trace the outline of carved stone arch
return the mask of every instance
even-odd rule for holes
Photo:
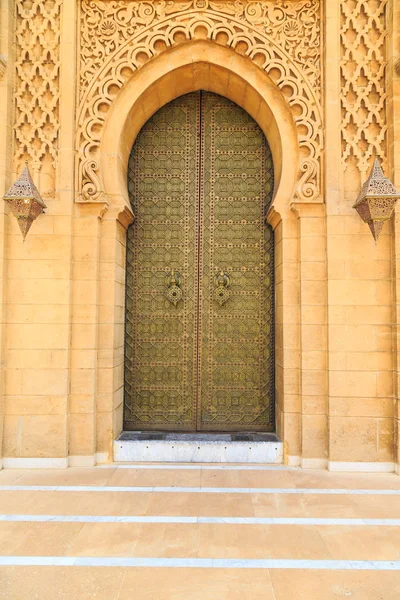
[[[297,175],[295,166],[299,161],[299,151],[295,124],[285,100],[272,81],[261,71],[244,57],[234,54],[231,49],[204,41],[196,41],[186,45],[179,45],[162,54],[143,68],[140,75],[132,77],[125,85],[114,102],[105,122],[99,153],[99,171],[102,175],[102,189],[109,203],[129,206],[126,185],[126,177],[129,154],[137,134],[148,119],[162,106],[176,97],[196,90],[203,89],[222,95],[237,103],[253,117],[262,129],[269,143],[274,160],[275,176],[274,206],[288,206],[293,197]]]
[[[105,141],[105,122],[110,123],[120,96],[128,88],[132,90],[147,80],[153,85],[161,79],[160,58],[176,57],[175,48],[183,55],[189,53],[202,42],[203,57],[197,56],[196,65],[219,65],[215,57],[221,50],[225,52],[223,66],[231,78],[236,74],[232,64],[246,66],[248,73],[243,79],[246,89],[259,96],[259,103],[264,101],[263,110],[271,115],[271,108],[267,106],[264,95],[256,88],[259,84],[268,91],[267,95],[275,107],[275,114],[287,115],[279,120],[282,127],[291,128],[290,124],[295,124],[297,150],[290,153],[290,159],[297,167],[290,200],[313,202],[321,201],[321,175],[322,123],[319,99],[320,90],[317,43],[310,47],[310,40],[317,37],[319,3],[299,2],[295,6],[277,7],[267,2],[255,2],[249,6],[244,2],[228,3],[193,0],[183,3],[167,2],[118,2],[97,4],[84,0],[82,5],[83,27],[81,53],[84,63],[81,68],[82,78],[88,87],[81,87],[82,94],[78,113],[77,142],[78,200],[83,201],[103,201],[105,193],[110,194],[103,178],[108,176],[107,169],[100,173],[100,161],[104,163]],[[231,98],[256,118],[270,141],[271,133],[267,125],[263,126],[252,110],[245,107],[243,98]],[[185,92],[179,90],[167,100],[162,98],[156,103],[155,110],[166,102]],[[286,160],[282,149],[275,144],[275,159]],[[288,30],[301,31],[301,35],[287,36]],[[315,57],[315,61],[304,60],[307,53]],[[277,181],[287,182],[278,172]],[[206,89],[216,91],[210,82]],[[291,134],[285,144],[293,142]],[[310,35],[304,47],[305,34]],[[283,139],[282,132],[278,132],[277,138]],[[145,64],[146,72],[139,76]],[[176,88],[176,80],[169,83]],[[152,77],[158,70],[158,78]],[[171,62],[165,73],[173,66]],[[221,95],[230,95],[220,90]]]

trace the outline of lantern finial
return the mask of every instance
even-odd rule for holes
[[[384,174],[378,158],[376,156],[369,177],[362,187],[361,191],[353,207],[356,209],[363,221],[367,223],[376,243],[380,234],[384,224],[391,216],[396,202],[400,197],[400,195],[390,180]]]
[[[25,161],[25,166],[19,178],[13,184],[3,198],[9,205],[13,214],[16,218],[22,234],[24,241],[29,230],[34,220],[43,212],[46,207],[31,177],[28,165],[28,161]]]

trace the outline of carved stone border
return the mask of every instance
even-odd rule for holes
[[[301,158],[298,171],[298,181],[295,196],[296,201],[321,202],[321,167],[323,139],[320,99],[321,95],[320,16],[319,0],[312,2],[308,0],[284,1],[278,4],[273,0],[266,0],[259,2],[212,2],[208,0],[190,0],[186,2],[138,2],[134,0],[83,0],[81,5],[80,74],[79,106],[77,121],[77,163],[79,202],[102,202],[104,194],[98,160],[102,131],[108,111],[115,97],[123,86],[141,66],[171,46],[201,37],[226,46],[247,57],[265,71],[276,84],[286,99],[296,124]]]

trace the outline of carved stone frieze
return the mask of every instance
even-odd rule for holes
[[[59,119],[59,80],[60,60],[59,56],[60,34],[60,14],[63,0],[16,0],[16,64],[15,119],[14,127],[15,135],[15,151],[16,171],[20,170],[23,161],[28,160],[34,172],[39,172],[44,166],[47,174],[54,180],[54,175],[58,143]],[[52,184],[47,183],[45,195],[51,195]]]
[[[237,52],[246,56],[270,75],[282,91],[291,109],[297,127],[301,158],[296,195],[298,201],[321,201],[322,122],[320,101],[321,95],[321,21],[319,0],[266,0],[251,2],[240,0],[230,2],[205,0],[139,2],[135,0],[82,0],[80,23],[80,83],[77,131],[79,201],[101,201],[103,196],[102,184],[98,161],[102,129],[109,109],[117,93],[136,70],[159,53],[176,43],[195,38],[197,29],[200,25],[210,40],[230,46]]]
[[[387,64],[386,41],[387,32],[386,21],[386,8],[389,0],[341,0],[341,57],[340,64],[342,124],[341,128],[342,158],[344,167],[353,164],[365,176],[375,156],[380,156],[385,166],[387,152],[387,132],[386,109],[387,94],[385,80]]]

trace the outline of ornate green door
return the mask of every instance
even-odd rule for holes
[[[128,171],[129,192],[135,219],[128,231],[127,249],[125,360],[125,401],[124,428],[128,430],[223,431],[272,431],[274,426],[273,235],[265,220],[273,189],[273,169],[270,149],[261,130],[248,114],[229,100],[208,92],[198,92],[181,97],[160,109],[145,125],[138,136],[130,157]]]

